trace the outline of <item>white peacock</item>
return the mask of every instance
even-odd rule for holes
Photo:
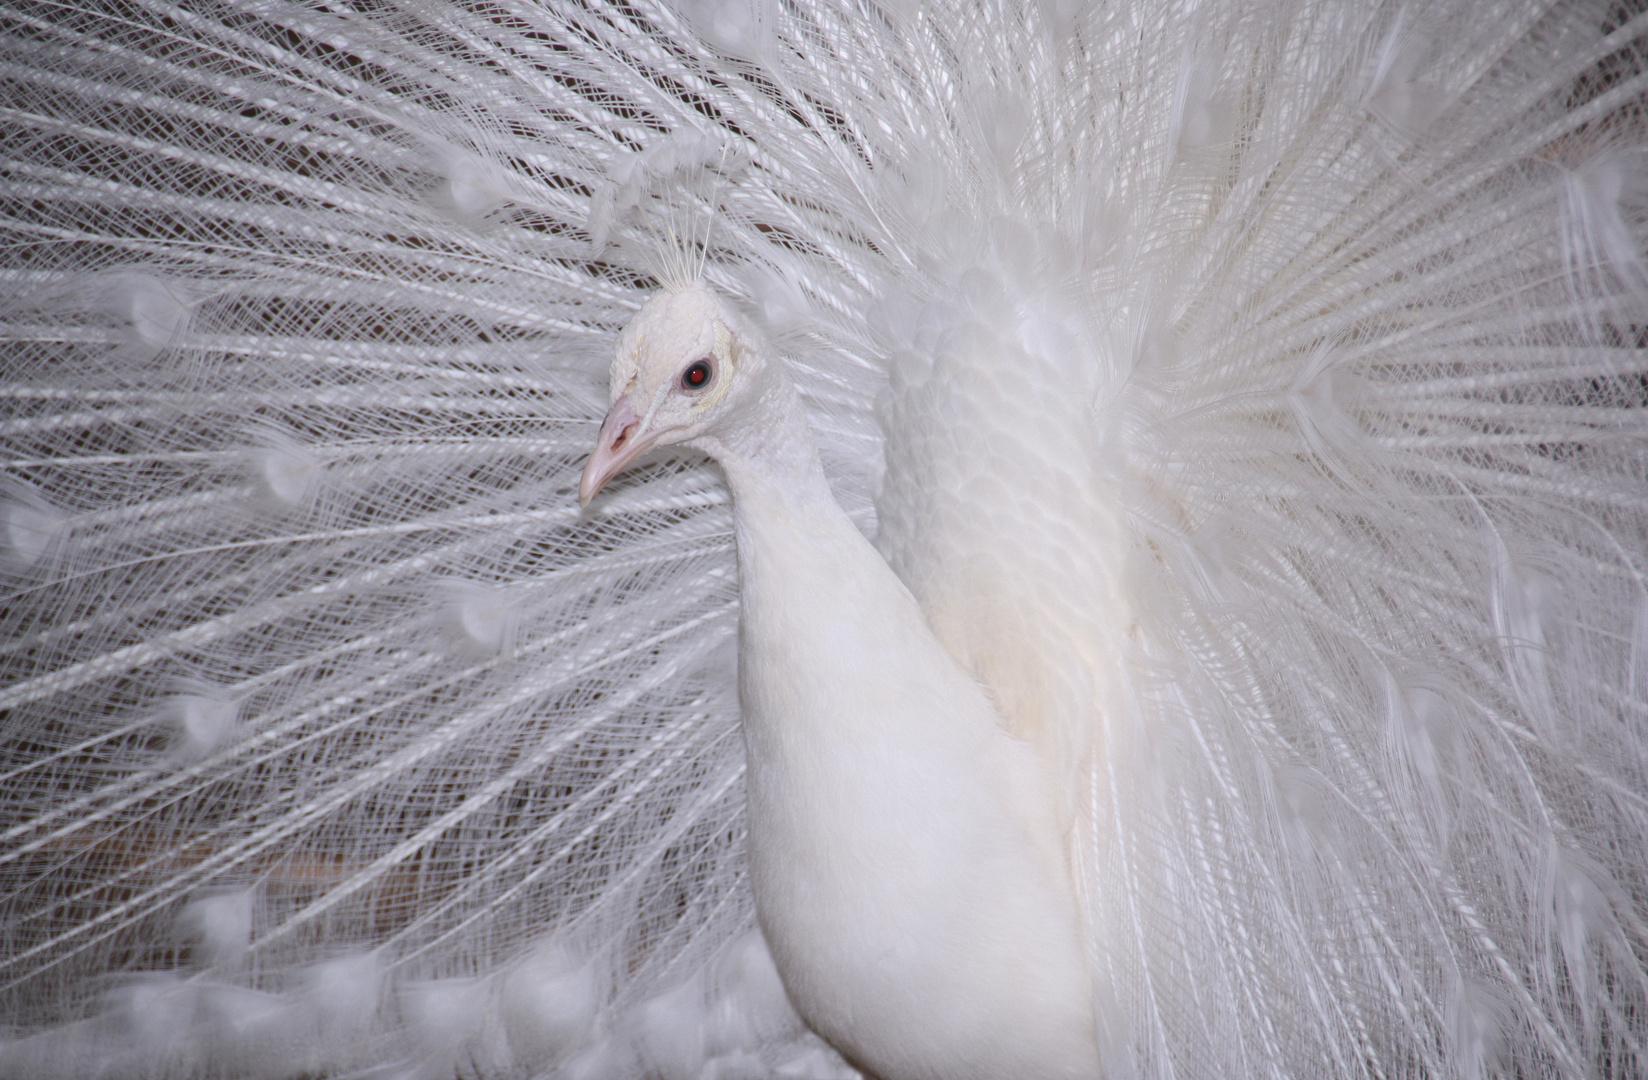
[[[0,976],[7,1027],[0,1072],[31,1076],[806,1077],[1056,1077],[1640,1075],[1648,1029],[1648,105],[1648,14],[1612,0],[1032,4],[911,0],[232,3],[15,4],[0,13],[0,371],[0,776]]]

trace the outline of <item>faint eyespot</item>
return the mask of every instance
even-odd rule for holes
[[[705,389],[713,382],[714,370],[708,358],[696,361],[683,372],[680,380],[682,388],[688,391],[697,391]]]
[[[45,500],[33,486],[19,480],[0,480],[0,572],[7,570],[26,570],[36,566],[61,542],[67,530],[68,516]]]
[[[198,951],[197,960],[207,965],[232,963],[245,953],[250,943],[254,922],[255,890],[249,888],[236,891],[218,892],[196,897],[184,908],[179,917],[179,928],[191,940]]]
[[[507,587],[488,586],[477,582],[443,581],[444,602],[440,620],[449,646],[456,654],[474,659],[499,655],[514,651],[520,614],[518,592]]]
[[[183,693],[170,696],[162,702],[157,717],[170,731],[172,752],[181,761],[192,761],[201,758],[222,746],[234,735],[238,721],[238,704],[208,690],[203,692]]]

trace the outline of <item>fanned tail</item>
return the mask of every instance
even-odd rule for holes
[[[1648,459],[1648,160],[1642,123],[1648,17],[1606,4],[1161,6],[438,4],[348,10],[264,0],[213,7],[20,5],[0,15],[5,474],[0,480],[3,1000],[16,1037],[0,1059],[37,1075],[339,1072],[393,1062],[464,1075],[830,1075],[845,1068],[800,1033],[757,942],[742,872],[742,754],[733,686],[736,574],[724,488],[696,459],[658,459],[579,515],[575,479],[603,409],[610,341],[654,283],[659,244],[684,244],[712,284],[750,306],[794,370],[837,492],[925,605],[937,631],[1060,776],[1089,922],[1102,1050],[1114,1076],[1637,1074],[1648,1013]]]
[[[1100,1029],[1114,1074],[1629,1075],[1643,1060],[1647,717],[1639,687],[1648,525],[1643,176],[1641,39],[1648,26],[1555,5],[1521,7],[1487,21],[1471,10],[1290,6],[1160,19],[1148,36],[1122,12],[1094,15],[1077,39],[1098,54],[1090,70],[1132,74],[1124,95],[1075,66],[1050,69],[1045,41],[965,38],[953,79],[1010,121],[904,161],[938,193],[912,260],[922,268],[878,349],[893,359],[880,539],[946,639],[1071,782],[1073,847],[1090,903]]]

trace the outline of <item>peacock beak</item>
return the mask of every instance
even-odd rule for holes
[[[622,395],[612,405],[601,426],[596,445],[587,462],[579,486],[579,503],[585,508],[612,477],[619,473],[654,444],[659,432],[643,430],[642,419],[636,415],[627,395]]]

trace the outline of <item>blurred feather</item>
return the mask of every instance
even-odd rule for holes
[[[661,277],[700,274],[760,320],[798,381],[836,494],[921,601],[937,634],[1060,771],[1086,902],[1100,1041],[1111,1075],[1639,1076],[1648,1032],[1648,129],[1648,17],[1635,2],[1141,4],[414,2],[339,5],[250,0],[212,5],[18,3],[0,11],[0,337],[4,337],[0,557],[2,1067],[26,1075],[810,1076],[848,1072],[789,1012],[754,927],[745,875],[735,662],[737,580],[726,491],[703,460],[660,454],[581,515],[576,476],[603,413],[612,340]]]

